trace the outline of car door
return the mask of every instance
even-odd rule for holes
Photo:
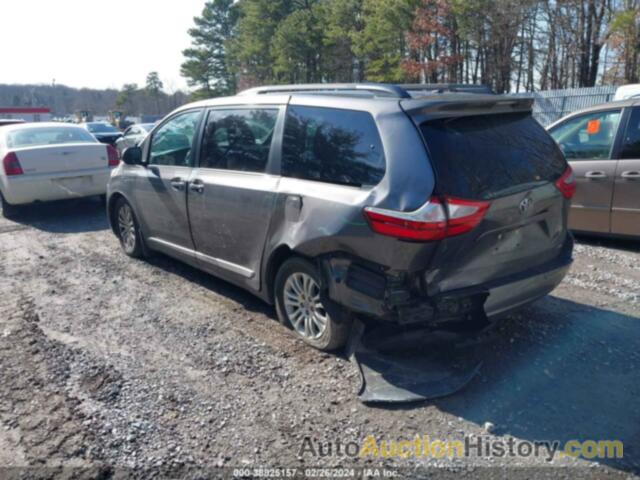
[[[612,206],[611,227],[611,232],[615,234],[640,236],[640,107],[632,107],[622,140],[616,171]]]
[[[613,147],[618,133],[622,110],[618,109],[601,110],[575,116],[551,128],[549,132],[560,146],[572,168],[576,177],[577,189],[572,201],[569,219],[569,226],[572,230],[602,233],[609,233],[611,228],[611,212],[617,161],[612,158]]]
[[[194,147],[203,110],[190,110],[173,115],[154,131],[145,148],[147,161],[136,181],[136,205],[138,216],[144,227],[146,238],[152,247],[173,255],[192,255],[193,245],[189,228],[187,209],[187,184],[193,168]]]
[[[189,185],[188,202],[192,233],[198,259],[204,268],[220,276],[258,289],[260,285],[259,272],[265,240],[271,218],[279,177],[271,172],[276,152],[274,138],[278,138],[277,130],[282,122],[284,108],[276,106],[250,107],[224,107],[210,110],[207,115],[200,151],[198,168],[193,172]]]

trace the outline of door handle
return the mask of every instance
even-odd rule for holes
[[[172,179],[171,178],[170,183],[172,188],[177,191],[181,191],[184,190],[186,183],[183,179],[179,177],[176,177]]]
[[[296,195],[290,195],[286,197],[285,206],[285,218],[286,220],[295,222],[299,220],[303,204],[302,196]]]
[[[197,179],[193,181],[192,181],[189,186],[189,190],[194,192],[197,193],[203,193],[205,186],[202,180]]]
[[[621,178],[627,179],[631,180],[640,179],[640,171],[626,171],[621,174]]]
[[[590,171],[585,173],[585,178],[590,179],[606,179],[607,177],[606,173],[602,171]]]

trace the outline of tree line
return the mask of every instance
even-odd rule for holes
[[[135,83],[124,84],[122,88],[114,100],[115,110],[123,112],[124,116],[140,114],[155,115],[163,115],[188,101],[188,95],[181,91],[171,87],[169,92],[165,91],[165,84],[160,78],[158,72],[153,71],[147,75],[145,85],[141,88]]]
[[[10,107],[49,107],[55,116],[67,116],[79,111],[88,111],[97,115],[105,115],[110,111],[122,111],[125,116],[152,115],[163,115],[188,101],[188,94],[170,85],[166,86],[160,79],[157,72],[150,72],[144,85],[140,86],[134,83],[125,84],[120,90],[114,89],[93,89],[83,88],[79,89],[57,84],[43,85],[0,85],[0,105]]]
[[[640,0],[212,0],[208,0],[190,32],[192,46],[184,51],[185,60],[180,71],[199,98],[230,94],[245,88],[263,84],[370,81],[401,83],[483,83],[499,92],[539,90],[637,82],[639,71],[638,58],[640,51]]]

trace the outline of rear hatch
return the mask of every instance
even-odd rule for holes
[[[108,168],[108,159],[107,148],[104,144],[96,143],[75,143],[73,144],[53,145],[19,148],[13,150],[16,155],[25,175],[32,174],[54,174],[67,173],[74,174],[82,170],[101,168]]]
[[[431,295],[472,286],[487,285],[520,275],[535,272],[536,268],[558,257],[567,239],[566,223],[568,203],[554,183],[565,173],[568,165],[554,141],[530,115],[530,101],[510,100],[494,96],[482,101],[444,103],[431,108],[408,110],[422,134],[436,177],[435,196],[489,202],[489,207],[479,225],[466,234],[447,237],[440,242],[430,263],[426,278],[427,293]]]

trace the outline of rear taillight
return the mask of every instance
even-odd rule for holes
[[[116,167],[119,165],[120,159],[119,154],[116,148],[115,148],[111,145],[107,145],[108,161],[109,168],[110,167]]]
[[[21,175],[24,173],[17,156],[14,152],[10,152],[4,157],[3,162],[4,171],[7,176],[12,176]]]
[[[447,229],[447,236],[456,236],[467,232],[475,228],[482,220],[491,203],[484,201],[473,201],[447,197],[447,202],[449,214]]]
[[[575,175],[571,167],[569,165],[563,174],[555,183],[556,186],[565,198],[571,199],[574,194],[576,190],[576,180]]]
[[[421,241],[432,241],[463,234],[475,228],[481,221],[490,205],[490,202],[465,200],[445,196],[443,203],[437,197],[433,197],[418,210],[411,212],[400,212],[372,207],[365,207],[364,213],[372,229],[377,233],[402,239]]]

